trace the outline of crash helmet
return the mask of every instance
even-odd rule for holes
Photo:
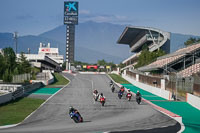
[[[71,106],[70,105],[69,110],[73,109],[73,106]]]
[[[103,96],[103,93],[99,94],[102,96]]]
[[[137,90],[137,93],[139,93],[139,90]]]
[[[128,92],[130,92],[130,89],[128,89]]]

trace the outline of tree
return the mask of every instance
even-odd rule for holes
[[[3,81],[6,82],[11,82],[12,80],[12,75],[9,71],[9,69],[6,69],[6,70],[3,76]]]
[[[31,66],[29,62],[24,55],[24,54],[22,51],[19,58],[19,64],[18,69],[19,67],[19,72],[20,74],[29,73],[31,72]]]
[[[200,38],[196,39],[198,38],[190,37],[185,43],[184,41],[184,45],[187,46],[195,43],[199,43],[200,42]]]
[[[103,66],[107,65],[107,63],[103,58],[102,60],[98,60],[97,63],[98,65]]]
[[[126,65],[121,62],[118,66],[118,67],[123,68],[126,66]]]
[[[5,67],[9,70],[8,71],[12,73],[13,72],[15,67],[16,67],[17,63],[16,62],[16,57],[15,53],[12,48],[8,47],[9,48],[4,48],[3,50],[3,54],[5,63]]]
[[[159,50],[152,52],[151,52],[146,49],[144,49],[143,51],[142,49],[141,55],[140,53],[139,58],[137,64],[136,63],[135,68],[141,67],[149,64],[156,60],[156,58],[160,57],[161,56],[165,55],[165,52],[163,50]]]
[[[3,75],[5,72],[5,67],[6,69],[5,65],[5,61],[3,56],[0,52],[0,79],[2,79]]]

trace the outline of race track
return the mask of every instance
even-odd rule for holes
[[[68,133],[90,132],[94,133],[95,132],[154,132],[171,132],[169,133],[180,131],[180,125],[176,121],[152,108],[151,106],[146,103],[142,103],[140,106],[136,104],[134,96],[130,103],[124,97],[120,100],[117,96],[117,93],[112,93],[110,89],[109,84],[110,79],[105,75],[94,75],[78,74],[74,76],[68,74],[64,74],[71,80],[71,83],[54,96],[45,104],[32,115],[21,124],[15,127],[10,128],[6,129],[0,129],[0,132],[7,133],[7,132],[18,133],[34,133],[38,132],[47,133],[63,133],[70,132]],[[84,123],[80,123],[76,124],[70,118],[68,114],[68,107],[71,105],[78,109],[84,119]],[[94,103],[92,96],[93,89],[97,89],[99,92],[103,92],[106,97],[106,102],[105,107],[102,107],[100,103]]]

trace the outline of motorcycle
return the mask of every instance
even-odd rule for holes
[[[119,91],[118,94],[119,99],[121,99],[123,95],[123,92],[121,91]]]
[[[112,85],[111,88],[112,93],[114,93],[115,89],[114,85]]]
[[[129,92],[127,95],[127,100],[130,101],[132,96]]]
[[[141,102],[141,97],[140,96],[136,96],[136,101],[139,105]]]
[[[81,116],[78,112],[79,111],[72,111],[74,112],[70,112],[70,114],[69,114],[71,118],[72,119],[73,119],[75,123],[79,123],[83,122],[83,118]]]
[[[100,103],[101,103],[103,107],[105,103],[105,101],[106,99],[103,97],[100,98]]]
[[[97,94],[93,93],[93,97],[95,101],[97,101],[99,97],[99,96],[98,92]]]

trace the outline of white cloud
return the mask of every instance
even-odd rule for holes
[[[128,17],[126,16],[114,15],[110,15],[96,14],[92,14],[90,11],[86,10],[82,10],[80,14],[80,21],[82,22],[89,21],[102,22],[117,23],[129,23],[133,21]]]
[[[79,13],[81,15],[86,15],[90,14],[90,11],[88,10],[80,10]]]

